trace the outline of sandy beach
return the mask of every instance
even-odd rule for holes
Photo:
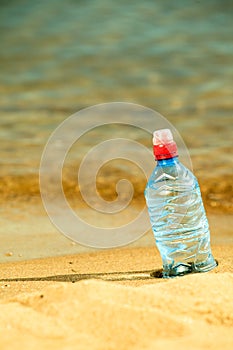
[[[195,274],[169,280],[160,278],[162,265],[151,230],[138,240],[127,247],[108,250],[97,250],[76,244],[64,236],[51,224],[42,205],[38,183],[38,175],[15,174],[11,176],[3,172],[0,185],[1,201],[0,235],[1,241],[0,268],[0,328],[1,350],[42,349],[124,350],[160,349],[177,350],[232,349],[233,341],[233,309],[232,296],[233,292],[232,191],[231,168],[223,163],[226,168],[216,167],[219,173],[212,176],[212,162],[215,155],[212,154],[207,165],[201,156],[194,158],[194,164],[200,183],[204,202],[210,226],[213,255],[220,265],[209,273]],[[115,225],[120,223],[119,219],[107,218],[89,211],[82,202],[71,172],[64,185],[64,190],[73,208],[87,220],[94,219],[96,225]],[[143,190],[146,182],[129,171],[129,177],[135,188],[134,197],[128,213],[120,216],[125,220],[130,220],[144,205]],[[101,195],[108,200],[115,199],[115,185],[119,178],[124,178],[124,171],[112,168],[101,175],[100,180],[111,179],[111,188],[102,181]]]
[[[151,277],[151,272],[159,270],[161,266],[159,256],[155,248],[138,248],[109,250],[100,252],[8,263],[1,264],[0,298],[0,317],[1,349],[52,349],[188,349],[232,349],[233,304],[232,300],[233,284],[233,245],[218,245],[213,247],[213,253],[219,264],[217,268],[208,273],[196,274],[167,280]]]

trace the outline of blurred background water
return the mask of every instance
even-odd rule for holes
[[[5,234],[7,222],[19,218],[19,208],[25,205],[24,213],[32,207],[39,198],[38,173],[40,158],[45,144],[51,132],[67,117],[81,109],[98,103],[118,101],[133,102],[155,109],[167,118],[179,131],[190,150],[195,172],[200,181],[207,210],[224,213],[232,212],[232,138],[233,124],[232,111],[233,45],[232,40],[233,2],[229,0],[207,0],[203,1],[181,0],[176,1],[162,0],[158,1],[66,0],[31,1],[27,0],[0,0],[0,31],[1,45],[0,60],[1,68],[0,91],[0,128],[1,190],[2,235]],[[149,146],[151,142],[136,129],[132,133],[132,138],[139,139],[144,137],[144,143]],[[108,129],[103,129],[95,134],[97,140],[108,136]],[[10,226],[9,230],[13,232],[27,230],[17,224],[15,229]],[[5,212],[8,205],[18,212]],[[87,147],[86,139],[78,147]],[[142,194],[144,184],[139,188]]]

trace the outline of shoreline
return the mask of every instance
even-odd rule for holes
[[[207,211],[214,214],[222,213],[225,214],[233,214],[232,189],[233,191],[231,173],[223,173],[221,176],[216,174],[215,176],[204,174],[200,170],[196,171],[193,173],[197,176],[201,191],[204,205]],[[22,205],[37,205],[41,203],[39,183],[39,176],[36,172],[32,174],[16,175],[2,175],[0,179],[0,183],[1,205],[5,204],[20,207]],[[140,176],[135,179],[134,175],[125,173],[121,168],[112,168],[111,173],[107,170],[97,179],[96,183],[99,195],[106,200],[111,201],[117,199],[116,185],[119,180],[126,177],[134,187],[134,193],[132,199],[132,205],[139,208],[143,206],[144,200],[144,196],[143,192],[147,182],[145,178]],[[63,182],[63,187],[64,193],[71,206],[75,208],[89,208],[83,199],[77,184],[76,173],[78,165],[73,164],[66,172]],[[84,189],[90,198],[92,195],[88,187]],[[108,179],[108,183],[105,183],[104,179]]]

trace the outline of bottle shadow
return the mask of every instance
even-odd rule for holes
[[[0,282],[12,282],[41,281],[67,282],[74,283],[83,280],[98,279],[106,281],[114,281],[147,280],[152,280],[155,278],[163,278],[162,269],[157,270],[132,271],[120,272],[98,273],[81,274],[75,273],[71,274],[57,275],[33,277],[28,277],[6,278],[0,279]]]

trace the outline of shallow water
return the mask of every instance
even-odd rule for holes
[[[232,173],[233,167],[231,162],[233,121],[232,114],[232,61],[233,57],[232,34],[232,17],[233,5],[231,1],[208,0],[204,2],[184,0],[178,2],[164,1],[135,1],[131,3],[122,1],[67,1],[55,0],[34,2],[22,1],[2,1],[0,14],[1,32],[1,48],[0,61],[2,69],[0,84],[1,97],[0,114],[1,203],[16,203],[20,208],[20,203],[39,199],[38,172],[41,155],[47,139],[57,126],[70,115],[84,107],[104,102],[123,101],[144,105],[160,112],[177,128],[190,151],[195,173],[199,179],[207,209],[216,212],[232,212]],[[116,198],[115,185],[103,186],[109,173],[113,176],[112,183],[126,173],[135,186],[136,198],[141,204],[145,179],[139,175],[135,181],[135,171],[123,163],[113,164],[100,175],[99,183],[100,193],[108,199]],[[114,136],[104,127],[92,132],[92,141],[88,142],[88,136],[82,138],[70,157],[70,170],[74,161],[79,161],[90,150],[90,146]],[[150,148],[150,136],[135,128],[122,128],[115,134],[141,142]],[[68,193],[73,191],[75,171],[64,185]]]
[[[150,1],[135,1],[131,4],[111,1],[50,1],[37,2],[21,1],[1,2],[0,20],[1,24],[1,61],[2,69],[0,86],[2,99],[0,108],[1,132],[1,153],[3,164],[16,150],[15,163],[24,163],[28,153],[29,163],[40,156],[41,148],[50,133],[62,120],[83,107],[103,102],[122,101],[133,102],[151,107],[164,115],[178,128],[190,148],[196,147],[198,153],[204,153],[207,147],[211,149],[228,147],[232,130],[232,93],[232,58],[233,52],[231,23],[233,6],[231,1],[218,1],[208,0],[203,3],[196,1],[181,1],[174,3],[167,1],[154,2]]]

